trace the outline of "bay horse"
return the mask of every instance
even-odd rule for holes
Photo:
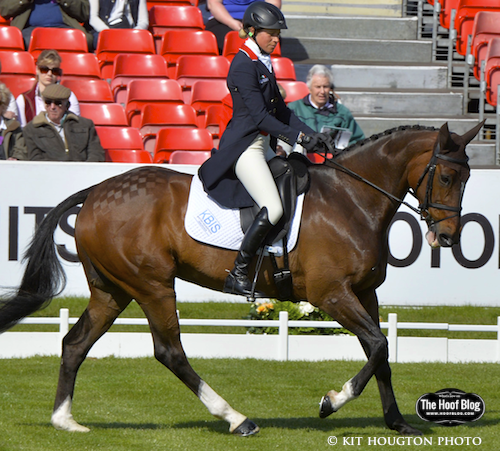
[[[192,176],[156,166],[144,166],[112,178],[72,195],[50,211],[38,228],[26,254],[26,270],[16,294],[1,301],[0,332],[7,330],[24,317],[45,306],[64,287],[64,274],[55,249],[54,232],[63,213],[76,205],[83,204],[76,221],[75,237],[79,259],[83,264],[91,294],[88,306],[76,324],[63,339],[59,380],[51,422],[56,429],[85,432],[90,430],[74,420],[71,411],[77,372],[92,346],[111,326],[120,314],[134,298],[146,315],[153,338],[155,358],[173,372],[202,402],[214,416],[228,421],[230,433],[245,436],[258,432],[259,426],[235,410],[192,369],[181,345],[174,287],[175,277],[220,291],[228,271],[233,266],[235,252],[195,242],[186,232],[183,225]],[[293,276],[293,295],[298,300],[305,299],[328,314],[357,336],[367,356],[367,361],[358,373],[344,384],[340,392],[330,390],[320,402],[320,417],[326,417],[360,395],[372,376],[377,379],[386,425],[402,434],[415,435],[422,433],[407,423],[398,408],[392,386],[387,341],[380,329],[376,289],[385,279],[388,254],[388,228],[406,192],[413,192],[420,202],[418,210],[428,224],[427,240],[431,246],[450,246],[459,241],[461,201],[465,184],[470,174],[465,148],[481,128],[481,123],[462,136],[450,133],[446,123],[438,130],[411,126],[390,130],[355,145],[332,160],[310,167],[311,184],[304,201],[301,229],[297,244],[289,256],[289,266]],[[273,281],[273,266],[266,256],[257,288],[271,297],[279,296]]]

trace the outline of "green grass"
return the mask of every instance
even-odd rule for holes
[[[136,359],[87,359],[82,366],[77,381],[73,412],[76,420],[92,429],[89,434],[67,433],[54,430],[49,423],[58,376],[59,359],[54,357],[0,360],[0,451],[117,450],[250,450],[267,451],[272,449],[289,450],[387,450],[389,445],[368,445],[368,439],[394,438],[398,436],[384,426],[376,383],[372,379],[360,398],[347,405],[327,419],[318,419],[318,402],[329,389],[339,390],[346,381],[361,369],[363,362],[280,362],[252,360],[219,360],[191,359],[192,365],[199,374],[235,408],[257,422],[262,430],[257,436],[248,438],[233,437],[228,432],[226,423],[212,417],[191,392],[167,370],[152,358]],[[481,446],[445,446],[445,449],[475,449],[494,451],[500,442],[500,395],[497,387],[499,368],[496,364],[418,364],[392,364],[394,386],[400,409],[409,423],[422,430],[436,444],[439,437],[481,437]],[[486,413],[479,421],[457,427],[447,428],[423,421],[415,414],[415,404],[420,395],[444,388],[455,388],[479,394],[485,401]],[[429,307],[421,308],[381,307],[381,318],[386,322],[388,313],[398,313],[398,321],[446,322],[456,324],[496,324],[500,308],[465,307]],[[249,304],[211,303],[178,303],[181,318],[242,318],[248,314]],[[69,308],[71,317],[78,317],[86,307],[87,299],[59,298],[35,316],[58,316],[60,307]],[[399,335],[442,336],[468,338],[494,338],[495,334],[455,333],[436,331],[401,331]],[[245,333],[245,328],[219,328],[183,327],[183,332],[212,332]],[[144,317],[137,304],[132,303],[121,317]],[[46,330],[52,326],[19,325],[15,330]],[[145,331],[145,327],[129,326],[114,326],[113,330]],[[396,449],[420,450],[423,446],[405,445]],[[329,436],[336,436],[339,444],[330,446],[327,441]]]
[[[211,416],[203,405],[179,380],[152,358],[136,359],[87,359],[81,367],[76,387],[73,414],[77,421],[91,428],[88,434],[60,432],[51,427],[50,418],[57,381],[59,359],[50,357],[0,360],[0,451],[55,451],[90,450],[123,451],[182,450],[301,450],[388,450],[383,446],[367,446],[368,439],[397,437],[396,433],[386,428],[381,415],[381,407],[376,384],[372,379],[360,398],[346,405],[338,412],[323,420],[318,418],[318,401],[330,389],[340,389],[343,383],[359,371],[362,362],[279,362],[252,360],[214,360],[192,359],[191,363],[197,372],[236,409],[248,416],[261,427],[261,433],[249,438],[234,437],[228,433],[226,423]],[[394,386],[400,409],[408,422],[419,429],[436,443],[439,437],[481,437],[482,446],[447,446],[443,449],[474,449],[494,451],[500,442],[500,395],[498,389],[498,364],[396,364],[392,366]],[[450,387],[479,394],[486,403],[486,414],[476,422],[450,428],[422,421],[415,413],[415,403],[422,394]],[[344,438],[351,440],[359,436],[363,446],[341,444]],[[340,443],[333,447],[327,444],[328,436],[336,436]],[[422,445],[396,447],[405,450],[421,450]],[[441,449],[428,446],[424,449]]]
[[[384,306],[380,307],[380,315],[383,321],[387,321],[389,313],[397,313],[399,322],[426,322],[460,324],[497,324],[497,318],[500,314],[500,307],[444,306],[415,308],[409,307]],[[221,303],[217,302],[197,303],[180,303],[177,306],[181,318],[218,319],[240,319],[248,315],[250,307],[249,303]],[[68,297],[54,299],[46,309],[38,312],[32,316],[58,317],[60,308],[69,308],[71,317],[79,317],[87,305],[89,299]],[[476,332],[454,332],[434,330],[398,330],[398,336],[424,336],[476,339],[496,339],[496,333]],[[246,327],[224,327],[182,326],[182,332],[197,333],[246,333]],[[143,310],[133,301],[120,317],[139,318],[144,317]],[[13,331],[36,331],[40,330],[57,331],[57,326],[31,325],[18,325]],[[113,326],[111,331],[135,331],[144,332],[148,331],[147,326]]]

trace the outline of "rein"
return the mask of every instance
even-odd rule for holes
[[[426,174],[429,174],[424,201],[418,207],[414,207],[407,202],[390,193],[377,185],[337,162],[333,158],[340,153],[328,143],[323,144],[334,157],[330,158],[327,157],[327,152],[314,151],[325,159],[324,163],[338,169],[356,179],[370,186],[396,202],[409,208],[427,221],[430,227],[440,222],[454,217],[459,215],[462,209],[461,205],[465,186],[464,182],[461,183],[461,192],[459,206],[455,207],[431,202],[433,182],[438,158],[448,162],[466,166],[468,161],[468,157],[464,160],[456,159],[440,153],[440,146],[438,142],[430,160],[419,179],[417,185],[414,189],[410,187],[409,193],[418,200],[416,193],[422,182]],[[430,216],[429,208],[455,212],[456,213],[436,221]]]

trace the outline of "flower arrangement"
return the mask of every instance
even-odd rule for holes
[[[248,314],[244,319],[261,320],[278,320],[280,311],[287,311],[289,316],[289,320],[320,321],[334,321],[331,317],[309,303],[304,301],[296,303],[286,301],[270,300],[257,301],[253,303]],[[289,334],[312,334],[321,335],[350,334],[345,328],[323,328],[307,327],[305,324],[304,327],[294,327],[289,329]],[[278,334],[278,328],[274,327],[249,327],[247,333],[260,334]]]

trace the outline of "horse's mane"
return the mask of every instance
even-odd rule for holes
[[[403,131],[413,130],[418,131],[437,131],[440,129],[433,127],[429,126],[415,125],[403,125],[386,130],[383,132],[375,134],[369,137],[355,143],[344,149],[341,153],[347,152],[359,147],[366,145],[375,141],[381,138],[392,134],[396,132]]]

